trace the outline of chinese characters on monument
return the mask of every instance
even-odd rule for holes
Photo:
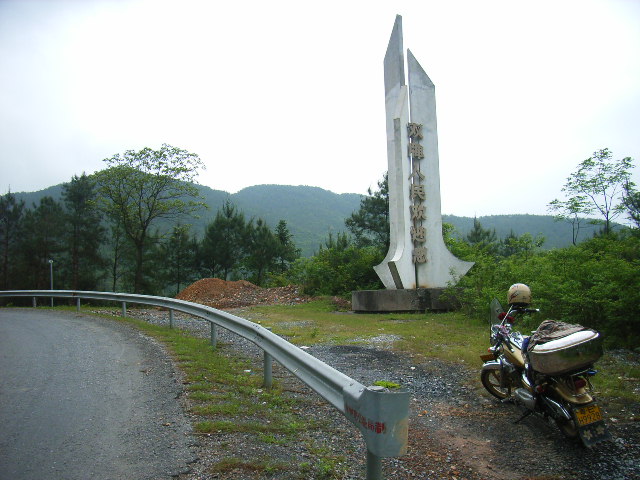
[[[421,183],[425,176],[421,173],[420,162],[424,157],[424,151],[423,146],[418,142],[423,139],[422,132],[422,124],[412,123],[408,123],[407,126],[409,141],[408,146],[408,155],[412,173],[409,177],[410,185],[410,216],[412,223],[410,230],[411,240],[413,244],[412,259],[413,263],[425,263],[427,260],[427,251],[425,246],[426,238],[426,229],[423,225],[423,220],[426,220],[426,215],[425,202],[426,196],[425,185]]]

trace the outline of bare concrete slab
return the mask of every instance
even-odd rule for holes
[[[356,291],[352,292],[352,311],[360,313],[407,312],[444,311],[455,309],[455,302],[451,301],[448,296],[443,296],[444,288],[419,288],[417,289],[375,290],[370,290]]]

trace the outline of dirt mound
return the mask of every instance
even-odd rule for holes
[[[309,298],[299,293],[299,287],[292,285],[284,287],[264,288],[255,285],[250,282],[242,280],[236,281],[227,281],[216,278],[206,278],[197,281],[184,289],[175,297],[178,299],[198,303],[220,309],[227,309],[253,305],[276,304],[284,304],[289,305],[307,302]]]

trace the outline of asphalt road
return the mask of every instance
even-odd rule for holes
[[[188,463],[193,460],[189,424],[180,405],[181,384],[162,347],[125,324],[80,314],[34,309],[0,308],[0,480],[54,479],[164,479],[188,470]]]

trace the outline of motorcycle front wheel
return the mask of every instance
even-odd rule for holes
[[[492,369],[490,370],[483,370],[481,374],[481,380],[482,384],[487,391],[492,395],[497,398],[501,400],[507,398],[510,394],[510,390],[507,386],[501,387],[501,369]]]

